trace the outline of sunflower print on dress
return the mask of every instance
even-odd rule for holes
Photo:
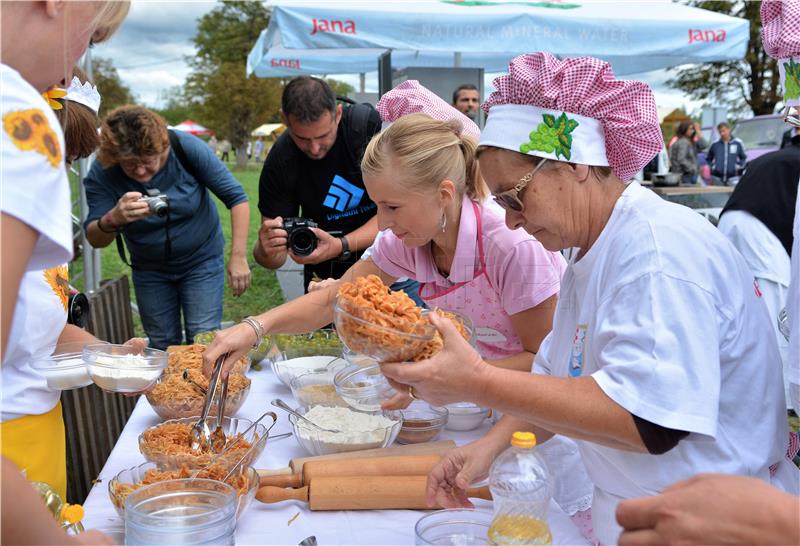
[[[61,151],[57,136],[51,127],[44,113],[38,109],[27,109],[29,110],[13,111],[3,115],[3,128],[17,148],[23,151],[35,151],[44,155],[53,167],[60,168],[62,158]]]
[[[67,312],[69,296],[69,278],[68,267],[65,265],[54,267],[44,271],[44,278],[50,286],[53,291],[60,300],[65,310]]]

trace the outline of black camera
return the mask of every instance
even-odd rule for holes
[[[166,195],[162,194],[156,189],[147,189],[147,195],[140,198],[139,201],[143,201],[147,203],[151,212],[160,217],[166,216],[169,210],[168,198]]]
[[[308,256],[316,249],[318,242],[318,238],[311,228],[317,228],[317,223],[310,219],[299,217],[290,217],[283,220],[282,228],[287,232],[287,246],[296,256]]]
[[[85,327],[88,321],[90,308],[90,304],[86,295],[82,293],[74,293],[69,295],[68,302],[67,319],[67,323],[77,326],[81,328]]]

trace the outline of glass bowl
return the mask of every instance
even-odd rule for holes
[[[175,469],[185,465],[191,469],[201,468],[209,464],[217,455],[211,452],[196,454],[191,451],[189,431],[198,420],[198,415],[187,418],[168,420],[161,424],[149,427],[139,436],[138,441],[140,451],[146,460],[154,463],[163,469]],[[215,463],[228,468],[238,464],[249,465],[258,459],[268,441],[268,431],[265,425],[260,423],[247,432],[243,439],[253,447],[245,458],[240,461],[248,449],[241,442],[229,451],[220,459],[216,459]],[[247,419],[226,416],[223,420],[223,429],[230,442],[236,436],[243,433],[253,422]],[[212,431],[216,428],[217,418],[209,416],[206,422]],[[164,442],[157,444],[159,438],[164,438]]]
[[[455,545],[464,546],[489,544],[488,533],[493,516],[490,512],[480,511],[472,509],[447,509],[430,513],[420,518],[415,525],[415,545],[419,546],[436,545]]]
[[[330,368],[334,369],[347,364],[344,360],[335,356],[324,355],[318,356],[312,356],[284,359],[281,354],[279,357],[271,360],[270,365],[273,371],[280,381],[288,387],[291,387],[291,380],[300,375],[313,371],[324,371]]]
[[[397,438],[398,444],[411,444],[422,443],[432,441],[437,437],[444,427],[448,420],[448,409],[445,407],[437,407],[423,402],[415,401],[407,408],[401,411],[403,422],[400,432]]]
[[[168,480],[190,478],[192,473],[186,468],[167,471],[159,471],[157,466],[151,462],[146,462],[134,467],[122,470],[109,481],[108,490],[111,501],[120,517],[124,517],[124,501],[129,493],[146,485]],[[259,486],[259,475],[253,467],[248,466],[241,469],[225,482],[236,490],[238,498],[237,513],[237,518],[241,516],[254,499]],[[203,471],[198,474],[198,478],[206,478],[218,481],[227,474],[226,470],[217,467],[212,472],[215,477],[210,478],[208,472]],[[146,472],[153,470],[149,477]],[[239,476],[244,477],[239,484]],[[155,473],[161,476],[151,476]]]
[[[318,405],[329,406],[346,406],[345,402],[338,393],[333,381],[339,368],[335,366],[318,370],[314,370],[300,374],[293,378],[290,382],[290,389],[298,405],[309,407]]]
[[[190,383],[183,379],[182,374],[174,373],[164,373],[153,388],[146,393],[146,397],[152,408],[158,416],[165,420],[184,418],[199,415],[202,411],[205,395]],[[233,416],[241,409],[249,394],[251,387],[251,380],[242,374],[231,374],[229,381],[229,390],[225,408],[226,415]],[[202,386],[207,387],[209,381],[198,371],[192,371],[189,376]],[[210,415],[217,415],[219,397],[222,390],[219,386],[210,410]]]
[[[467,402],[458,402],[446,406],[449,412],[448,420],[445,426],[446,430],[461,431],[469,431],[478,428],[490,414],[491,410],[487,408],[483,408],[475,404]]]
[[[167,364],[167,353],[158,349],[145,348],[139,353],[131,346],[106,343],[97,343],[84,346],[82,354],[89,374],[93,382],[104,391],[115,393],[139,393],[147,390],[152,387],[161,376]]]
[[[56,390],[69,390],[87,386],[93,383],[83,358],[82,352],[85,342],[65,343],[57,349],[61,352],[33,362],[31,367],[46,378],[48,388]]]
[[[386,447],[392,444],[396,438],[402,424],[402,417],[399,412],[389,411],[368,413],[364,412],[356,412],[348,408],[328,408],[331,410],[382,416],[393,422],[387,426],[380,426],[368,431],[331,433],[315,429],[290,413],[288,418],[292,426],[294,436],[301,447],[305,449],[312,456],[323,455],[368,449],[373,449]],[[307,414],[312,408],[299,407],[296,411],[302,415]]]
[[[278,353],[282,353],[284,359],[291,359],[303,357],[318,356],[341,356],[343,345],[336,331],[332,329],[320,329],[310,333],[300,334],[272,334],[272,341]]]
[[[380,411],[382,401],[388,399],[396,393],[380,370],[377,364],[362,366],[352,364],[337,372],[333,380],[336,392],[350,407],[359,411]]]

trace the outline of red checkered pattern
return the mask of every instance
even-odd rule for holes
[[[628,181],[651,160],[663,148],[663,139],[660,128],[653,94],[645,83],[632,80],[616,80],[609,63],[591,57],[571,58],[560,61],[545,51],[516,57],[509,65],[509,74],[496,78],[492,84],[497,90],[490,95],[482,107],[490,116],[492,106],[504,104],[520,104],[577,114],[601,121],[605,138],[606,155],[610,167],[622,181]]]
[[[406,115],[420,112],[440,121],[448,121],[454,118],[462,122],[462,132],[478,139],[480,135],[480,131],[477,125],[466,116],[415,80],[407,80],[382,96],[377,105],[377,109],[383,122],[393,122]]]
[[[765,51],[772,57],[777,59],[800,56],[800,0],[764,0],[761,5],[760,12],[762,23],[762,40]]]

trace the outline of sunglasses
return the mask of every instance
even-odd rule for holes
[[[532,170],[519,180],[519,182],[511,189],[493,196],[494,201],[501,207],[506,210],[510,210],[516,212],[522,212],[525,206],[518,195],[522,192],[532,180],[534,175],[549,161],[546,157]]]

